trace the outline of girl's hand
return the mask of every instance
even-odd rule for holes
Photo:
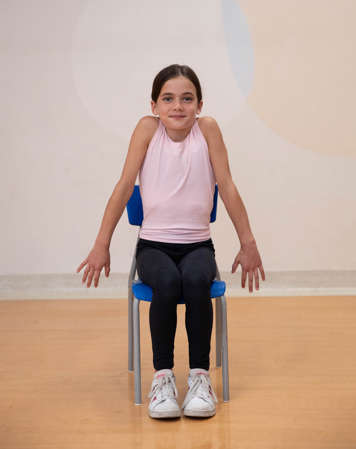
[[[255,276],[255,287],[257,291],[259,288],[259,280],[258,269],[260,270],[263,282],[265,279],[265,275],[260,255],[257,248],[256,244],[253,240],[253,242],[243,245],[242,246],[232,265],[232,273],[236,272],[235,271],[240,263],[242,269],[242,273],[241,284],[243,289],[245,286],[246,278],[248,273],[249,281],[248,279],[249,287],[249,291],[252,292],[253,290],[253,276]]]
[[[110,271],[110,254],[109,249],[99,245],[96,245],[91,251],[88,256],[80,265],[77,269],[77,274],[86,264],[87,266],[83,274],[82,283],[85,283],[88,277],[87,287],[91,287],[90,286],[94,275],[94,284],[96,288],[98,285],[99,279],[102,268],[105,267],[105,274],[108,278]]]

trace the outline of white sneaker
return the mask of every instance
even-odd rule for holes
[[[208,370],[196,368],[197,369],[191,369],[188,380],[189,389],[182,405],[182,409],[185,416],[200,417],[209,417],[215,415],[216,411],[215,403],[218,402],[212,387]]]
[[[176,400],[177,395],[178,395],[175,383],[175,377],[171,369],[162,369],[155,373],[152,383],[151,390],[148,396],[151,400],[148,409],[149,416],[153,418],[172,418],[181,416],[181,411]]]

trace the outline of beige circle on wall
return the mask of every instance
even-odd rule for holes
[[[238,0],[239,7],[244,11],[253,43],[254,57],[254,75],[253,86],[247,100],[252,108],[269,127],[288,141],[301,147],[322,153],[351,157],[356,157],[356,135],[355,116],[356,92],[355,86],[356,74],[355,46],[356,38],[356,2],[341,0],[337,2],[327,2],[320,0],[294,2],[282,0],[272,0],[268,2],[262,2],[258,0]]]
[[[187,0],[171,3],[164,0],[157,0],[153,3],[136,0],[125,1],[107,0],[89,0],[83,3],[72,32],[72,72],[74,88],[83,109],[98,126],[126,140],[133,130],[139,118],[147,114],[151,115],[150,98],[153,81],[158,72],[168,65],[176,63],[189,65],[197,74],[202,86],[204,103],[201,115],[212,115],[223,123],[229,123],[243,110],[246,100],[233,75],[225,44],[220,0],[210,0],[203,4]]]

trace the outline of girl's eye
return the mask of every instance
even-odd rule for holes
[[[184,100],[188,101],[192,101],[192,97],[184,97]],[[164,96],[163,101],[170,100],[173,98],[169,97],[165,97]]]

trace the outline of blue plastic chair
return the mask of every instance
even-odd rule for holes
[[[140,322],[139,305],[141,300],[151,302],[153,293],[151,287],[145,284],[137,277],[136,259],[134,251],[128,282],[128,367],[129,371],[134,371],[135,395],[135,404],[142,404],[141,383],[141,365],[140,342]],[[216,367],[222,366],[223,398],[224,402],[229,401],[228,351],[227,330],[227,314],[225,293],[226,285],[224,281],[221,281],[219,270],[217,269],[216,279],[212,282],[211,289],[211,298],[216,298],[215,307],[216,347]],[[126,206],[129,222],[132,225],[141,226],[143,219],[143,209],[139,185],[135,185],[134,190]],[[214,203],[210,218],[210,222],[214,222],[216,218],[218,191],[218,187],[216,184],[214,195]],[[179,304],[184,304],[184,298],[180,299]],[[140,239],[138,234],[137,241]]]

